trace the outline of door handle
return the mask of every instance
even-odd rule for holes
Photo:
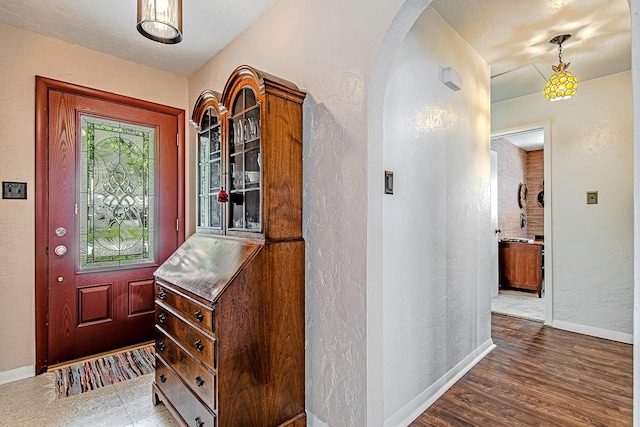
[[[61,257],[65,255],[67,252],[67,247],[63,245],[58,245],[54,250],[54,251],[56,255]]]

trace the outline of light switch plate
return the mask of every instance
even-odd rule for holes
[[[591,191],[587,192],[587,204],[598,204],[598,192],[596,191]]]
[[[385,171],[385,194],[393,194],[393,173],[394,172],[386,170],[388,171]]]
[[[2,197],[4,199],[27,199],[27,183],[21,182],[6,182],[2,182],[3,186]]]

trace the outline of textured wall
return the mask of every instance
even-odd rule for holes
[[[27,181],[29,198],[25,201],[0,200],[0,233],[1,237],[0,280],[0,373],[17,368],[34,365],[35,357],[34,246],[34,171],[35,74],[177,107],[187,109],[187,79],[156,70],[0,23],[1,78],[0,95],[0,179],[6,181]]]
[[[384,105],[384,168],[394,172],[394,194],[383,196],[383,299],[384,339],[383,360],[385,425],[397,425],[397,415],[417,398],[427,401],[429,388],[489,338],[490,242],[490,154],[488,113],[489,109],[489,68],[483,59],[431,8],[426,8],[401,45],[391,69]],[[452,66],[462,74],[463,89],[455,93],[441,82],[440,75],[442,66]]]
[[[640,315],[637,314],[640,307],[640,273],[639,269],[640,253],[640,67],[636,64],[640,64],[640,12],[640,0],[630,0],[631,12],[632,48],[632,61],[633,67],[631,72],[633,91],[633,111],[632,115],[633,125],[633,136],[634,156],[633,160],[634,170],[633,178],[634,182],[634,246],[635,254],[634,265],[635,269],[634,282],[634,343],[640,343]],[[640,346],[634,345],[634,378],[633,385],[634,418],[637,426],[640,416]]]
[[[551,119],[551,166],[552,186],[545,189],[546,198],[552,209],[553,319],[562,326],[601,335],[610,333],[631,337],[633,329],[633,146],[631,100],[632,96],[630,73],[626,72],[580,83],[580,90],[573,99],[549,104],[539,93],[492,105],[492,130],[498,130]],[[598,191],[599,205],[586,205],[586,191]],[[549,242],[549,236],[545,235],[545,243]]]

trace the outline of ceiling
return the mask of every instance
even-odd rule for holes
[[[630,13],[627,0],[517,0],[517,8],[512,0],[433,0],[433,8],[491,65],[493,102],[541,91],[553,65],[558,63],[557,46],[548,43],[557,34],[570,33],[573,37],[563,44],[563,61],[572,63],[570,69],[580,82],[631,69]],[[278,0],[184,0],[183,15],[184,40],[176,45],[164,45],[145,39],[136,30],[136,0],[0,0],[0,21],[153,67],[186,76],[190,76],[274,4]]]
[[[495,102],[542,91],[545,82],[552,73],[551,66],[558,64],[558,45],[549,44],[549,40],[560,34],[572,34],[571,38],[563,43],[563,62],[572,64],[569,69],[578,79],[579,83],[594,78],[629,70],[631,66],[630,10],[627,0],[495,0],[434,0],[432,6],[491,66],[491,100]]]
[[[183,41],[175,45],[165,45],[143,38],[136,29],[137,0],[0,0],[0,21],[122,58],[185,76],[189,76],[207,62],[274,4],[278,0],[183,0]]]
[[[530,130],[501,135],[497,138],[502,138],[508,140],[509,142],[526,151],[531,151],[544,149],[544,129],[533,129],[535,130]]]

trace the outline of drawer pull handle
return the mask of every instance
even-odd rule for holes
[[[164,323],[166,319],[166,315],[164,313],[160,313],[158,316],[158,319],[160,323]]]
[[[203,427],[205,423],[202,421],[200,417],[196,417],[195,419],[196,425],[196,427]]]
[[[167,291],[162,290],[160,292],[159,290],[158,296],[160,300],[165,300],[167,295],[166,292]]]
[[[198,387],[202,387],[204,385],[205,381],[199,376],[198,375],[195,379],[196,384]]]
[[[159,378],[162,383],[166,382],[167,379],[164,374],[161,374],[159,377]]]
[[[198,322],[202,322],[204,318],[204,316],[200,310],[199,310],[194,313],[195,317]]]
[[[158,348],[160,351],[164,351],[166,348],[166,344],[162,341],[161,340],[158,344]]]
[[[194,344],[197,351],[202,352],[205,347],[201,340],[197,340]]]

